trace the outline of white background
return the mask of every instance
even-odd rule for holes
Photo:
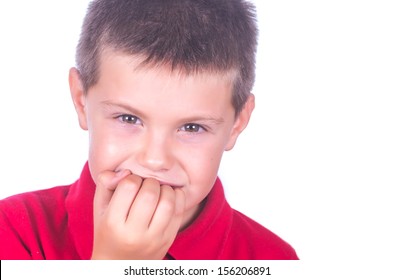
[[[345,262],[364,259],[385,259],[391,255],[393,233],[392,229],[393,141],[393,12],[391,1],[359,1],[339,0],[323,1],[255,0],[259,16],[260,34],[256,84],[254,89],[257,105],[249,127],[240,138],[234,150],[225,154],[220,172],[228,198],[233,207],[255,219],[288,241],[297,251],[302,260],[324,260],[341,259]],[[87,158],[88,134],[79,128],[68,90],[68,69],[74,65],[74,55],[82,21],[88,1],[25,1],[0,1],[0,169],[1,175],[0,198],[17,193],[71,183],[77,179]]]

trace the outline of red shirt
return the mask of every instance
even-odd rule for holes
[[[93,245],[93,201],[95,186],[89,171],[88,164],[86,164],[78,181],[71,185],[21,194],[0,200],[0,259],[90,259]],[[178,234],[167,255],[166,259],[270,259],[298,259],[296,254],[292,247],[276,235],[254,221],[230,207],[225,198],[221,183],[218,178],[206,201],[205,207],[197,219],[187,228]]]

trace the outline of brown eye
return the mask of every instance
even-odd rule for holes
[[[120,121],[131,124],[138,124],[140,121],[138,117],[131,115],[122,115],[118,117],[120,120]]]
[[[200,125],[194,123],[190,123],[185,125],[184,124],[183,130],[187,132],[194,133],[201,132],[202,129],[203,131],[203,127]]]

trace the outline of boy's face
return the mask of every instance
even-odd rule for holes
[[[70,87],[81,127],[89,131],[90,140],[89,161],[90,171],[95,182],[100,172],[127,169],[143,178],[152,177],[163,183],[182,188],[186,196],[185,217],[183,225],[189,222],[198,210],[198,206],[210,191],[215,181],[223,152],[232,148],[240,132],[246,127],[254,105],[252,95],[241,113],[236,119],[231,100],[232,89],[230,75],[207,74],[185,75],[170,71],[166,67],[136,68],[137,62],[133,57],[112,52],[105,51],[101,58],[99,81],[84,95],[76,69],[70,70]]]

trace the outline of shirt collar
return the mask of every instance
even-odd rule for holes
[[[93,246],[93,204],[95,189],[95,184],[91,176],[88,163],[86,163],[83,168],[81,175],[78,181],[71,185],[69,193],[66,199],[66,207],[69,217],[68,225],[70,233],[74,240],[75,246],[81,259],[90,259]]]

